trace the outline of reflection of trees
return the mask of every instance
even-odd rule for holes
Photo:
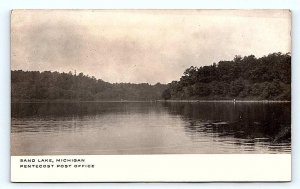
[[[276,143],[285,141],[286,142],[290,142],[291,133],[290,132],[291,121],[290,112],[290,104],[249,103],[172,103],[166,103],[163,104],[169,111],[172,114],[180,115],[188,124],[185,125],[185,129],[187,133],[195,133],[200,132],[211,133],[220,137],[226,137],[230,136],[236,138],[244,139],[267,138],[272,142]]]
[[[129,102],[82,102],[74,103],[69,103],[11,103],[12,113],[13,118],[38,117],[71,117],[76,116],[74,117],[88,116],[109,113],[125,113],[129,114],[134,113],[148,113],[151,111],[163,111],[159,107],[155,105],[157,103],[145,102],[141,103]]]
[[[126,102],[84,102],[80,103],[12,103],[12,113],[13,125],[12,132],[23,132],[25,125],[28,132],[50,131],[67,129],[72,130],[83,129],[85,122],[77,121],[85,116],[84,120],[92,120],[97,116],[101,116],[105,114],[124,114],[129,116],[132,114],[166,113],[180,117],[185,122],[184,129],[187,135],[191,137],[195,137],[203,135],[217,137],[220,139],[233,138],[238,140],[234,141],[236,145],[245,145],[249,146],[254,145],[257,138],[267,138],[267,141],[277,145],[283,142],[290,143],[291,137],[290,129],[291,123],[291,116],[290,103],[276,103],[272,104],[264,103],[223,103],[219,102],[215,103],[192,103],[172,102],[154,103],[146,102],[142,103]],[[45,125],[40,121],[54,121],[49,124]],[[30,121],[31,124],[24,125],[23,120]],[[55,122],[55,120],[69,121],[67,122]],[[246,143],[240,141],[247,141]]]
[[[122,114],[126,116],[131,116],[131,114],[148,114],[154,112],[166,111],[162,109],[159,103],[151,102],[144,102],[140,103],[132,102],[79,102],[77,103],[11,103],[12,112],[12,132],[57,132],[61,130],[75,131],[79,129],[80,130],[85,128],[90,125],[85,125],[85,120],[89,121],[93,120],[98,116],[103,116],[109,114],[113,115],[118,114]],[[101,128],[101,124],[97,124],[97,127]],[[48,124],[44,124],[45,120]],[[82,120],[84,121],[78,121],[78,119]],[[26,123],[28,120],[30,124]]]

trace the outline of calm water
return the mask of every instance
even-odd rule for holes
[[[291,153],[291,108],[290,103],[254,103],[196,102],[192,103],[184,102],[82,102],[80,103],[12,103],[12,125],[11,144],[12,155],[66,155],[71,154],[75,155],[108,154],[155,154],[229,153]]]

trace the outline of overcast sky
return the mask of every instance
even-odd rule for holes
[[[158,82],[167,83],[180,78],[185,69],[193,65],[198,67],[222,60],[232,60],[235,55],[240,55],[244,56],[253,54],[258,57],[275,52],[289,53],[291,47],[290,30],[290,12],[281,10],[273,11],[237,11],[229,10],[225,11],[209,10],[177,10],[170,11],[162,10],[158,11],[132,10],[123,11],[117,10],[95,11],[61,10],[33,11],[20,10],[12,12],[12,19],[11,70],[34,70],[43,71],[47,70],[63,72],[76,71],[110,82],[121,82],[142,83],[147,82],[153,84]]]

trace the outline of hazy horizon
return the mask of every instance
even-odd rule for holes
[[[286,10],[67,10],[15,10],[11,18],[11,70],[38,71],[74,72],[86,74],[110,83],[145,83],[154,84],[159,83],[166,84],[174,80],[179,80],[185,70],[191,66],[199,66],[211,65],[222,60],[232,60],[235,55],[247,56],[253,54],[258,58],[276,52],[287,53],[291,51],[291,38],[290,34],[291,26],[290,12]]]

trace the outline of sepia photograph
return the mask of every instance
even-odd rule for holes
[[[278,10],[12,10],[11,15],[11,156],[76,155],[146,155],[169,154],[234,154],[291,154],[291,11]]]

